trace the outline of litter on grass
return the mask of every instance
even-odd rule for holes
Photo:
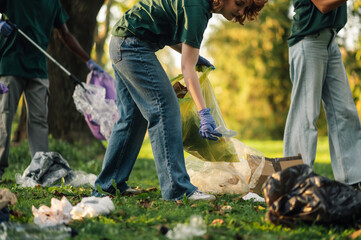
[[[102,198],[94,197],[87,197],[82,199],[82,201],[73,207],[64,195],[61,200],[54,198],[51,199],[51,207],[43,205],[38,209],[32,206],[32,210],[34,217],[34,223],[41,227],[45,227],[54,226],[61,224],[68,224],[72,220],[79,220],[85,218],[92,218],[101,215],[106,215],[115,209],[115,207],[111,199],[107,196]]]
[[[72,215],[72,219],[77,220],[79,220],[85,218],[91,218],[95,217],[99,215],[104,215],[108,214],[115,209],[115,207],[111,199],[107,196],[107,197],[100,198],[96,197],[87,197],[82,199],[80,203],[73,207],[70,213]]]
[[[21,176],[19,173],[15,174],[16,183],[21,187],[34,187],[38,185],[45,186],[60,185],[63,178],[65,180],[65,184],[73,186],[79,186],[87,184],[93,186],[96,179],[96,175],[92,174],[88,174],[82,171],[73,171],[70,167],[68,163],[59,153],[55,152],[37,152],[34,156],[29,166],[25,170]]]
[[[172,240],[183,240],[192,239],[197,236],[201,236],[205,234],[207,230],[206,224],[201,216],[197,215],[192,215],[190,218],[190,222],[188,223],[179,223],[171,230],[170,230],[166,233],[166,237]]]

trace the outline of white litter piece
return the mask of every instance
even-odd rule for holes
[[[51,206],[50,208],[44,205],[40,206],[39,209],[38,209],[33,206],[32,205],[32,210],[34,217],[34,223],[41,227],[45,227],[54,226],[61,224],[66,224],[70,222],[71,218],[70,212],[72,208],[72,206],[65,196],[60,200],[53,198],[51,200]]]
[[[265,199],[261,197],[258,194],[250,192],[241,198],[244,200],[253,200],[255,202],[265,202]]]
[[[206,225],[204,221],[201,216],[195,215],[190,216],[190,220],[189,224],[184,224],[178,223],[174,229],[168,231],[166,235],[169,239],[176,240],[182,240],[191,239],[196,236],[201,236],[205,234],[207,230]]]
[[[90,218],[95,217],[99,215],[104,215],[108,214],[115,209],[115,207],[111,199],[107,196],[102,198],[94,197],[87,197],[82,199],[82,201],[72,208],[71,212],[72,218],[75,220],[79,220],[85,218]]]

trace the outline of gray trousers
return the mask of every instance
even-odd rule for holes
[[[335,180],[348,184],[353,184],[361,181],[360,167],[361,163],[361,127],[357,109],[353,100],[347,76],[338,44],[335,39],[335,32],[331,29],[326,29],[317,34],[307,36],[289,49],[290,60],[290,75],[293,86],[291,97],[291,103],[286,124],[284,138],[284,156],[292,156],[301,153],[304,162],[309,165],[313,166],[316,154],[318,133],[316,123],[320,113],[321,101],[326,114],[328,128],[329,146],[332,167]]]
[[[14,76],[0,76],[0,82],[8,87],[9,91],[4,94],[0,94],[0,170],[4,170],[8,166],[8,162],[10,143],[12,122],[22,93],[24,93],[24,97],[27,111],[27,131],[30,151],[32,158],[37,151],[48,151],[48,127],[47,122],[48,108],[47,104],[48,102],[49,80],[37,78],[32,79]]]

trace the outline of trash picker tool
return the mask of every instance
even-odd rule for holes
[[[32,44],[39,50],[48,58],[55,64],[64,72],[66,73],[68,77],[72,80],[75,85],[79,85],[78,84],[86,91],[86,90],[83,84],[72,74],[65,68],[56,60],[43,49],[28,36],[20,29],[14,24],[10,21],[4,13],[2,13],[5,17],[7,19],[6,22],[10,25],[17,31]]]

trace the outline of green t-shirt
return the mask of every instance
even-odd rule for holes
[[[209,0],[139,0],[131,9],[126,12],[113,28],[112,33],[115,36],[122,37],[134,35],[141,39],[158,45],[159,48],[163,48],[166,45],[170,46],[180,43],[185,43],[196,48],[200,48],[204,32],[207,26],[209,20],[212,16],[211,12],[211,5]]]
[[[304,38],[304,36],[315,34],[326,28],[336,28],[338,32],[342,28],[343,28],[347,21],[347,8],[346,3],[334,10],[326,14],[322,14],[315,6],[310,0],[293,0],[294,11],[295,13],[293,20],[290,37],[288,39],[288,45],[291,46],[295,44]]]
[[[0,12],[6,14],[10,20],[14,23],[27,35],[42,48],[46,50],[54,27],[59,28],[65,23],[68,17],[66,13],[62,8],[59,0],[0,0]],[[45,55],[20,34],[16,32],[6,38],[0,35],[0,76],[5,75],[12,75],[30,78],[48,78],[47,65],[47,61]]]

